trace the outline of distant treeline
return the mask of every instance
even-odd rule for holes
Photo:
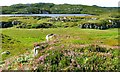
[[[91,6],[83,5],[79,5],[65,4],[61,4],[57,5],[59,4],[47,3],[35,3],[33,4],[17,4],[9,6],[2,6],[2,14],[97,14],[114,12],[118,12],[119,8],[118,10],[118,7],[100,7],[95,5]]]

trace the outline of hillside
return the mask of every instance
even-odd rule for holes
[[[100,14],[105,13],[118,12],[118,8],[116,7],[100,7],[95,5],[91,6],[83,5],[79,5],[65,4],[60,4],[46,3],[36,3],[32,4],[17,4],[9,6],[2,6],[2,14]]]
[[[120,28],[120,15],[118,11],[119,8],[115,7],[100,7],[95,5],[91,6],[83,5],[63,4],[43,3],[42,3],[35,3],[31,4],[17,4],[9,6],[2,6],[2,14],[18,14],[18,15],[22,14],[23,16],[6,16],[2,16],[2,19],[0,19],[0,35],[1,41],[0,45],[2,45],[2,47],[0,51],[0,56],[2,56],[0,59],[0,72],[3,70],[3,72],[7,70],[15,70],[22,71],[26,70],[28,72],[45,72],[56,72],[63,71],[67,72],[96,71],[112,71],[119,72],[120,70],[120,46],[118,41],[119,39],[119,33],[118,29]],[[40,15],[47,14],[54,14],[52,15],[59,14],[89,14],[86,16],[59,16],[55,17],[45,16],[24,16],[26,13],[28,15],[34,14],[33,15],[42,14]],[[46,38],[50,38],[49,40]]]
[[[59,28],[41,29],[15,29],[13,28],[9,29],[3,29],[2,35],[3,43],[2,51],[8,51],[10,52],[9,56],[8,54],[3,54],[3,59],[4,60],[0,61],[0,69],[7,70],[26,70],[51,71],[58,71],[56,70],[62,71],[66,71],[93,70],[113,70],[117,71],[120,70],[119,65],[120,67],[119,58],[119,53],[120,51],[118,41],[118,31],[117,29],[99,30],[89,29],[69,28]],[[40,48],[39,53],[35,58],[32,49],[33,51],[33,44],[36,43],[40,44]],[[57,34],[57,37],[54,41],[54,39],[48,42],[46,42],[45,37],[48,34],[53,33]]]

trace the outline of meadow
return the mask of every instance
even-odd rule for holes
[[[120,64],[119,60],[120,56],[119,42],[118,41],[119,39],[118,30],[120,27],[119,22],[120,24],[120,17],[118,13],[109,13],[107,14],[96,15],[88,16],[80,16],[82,17],[77,16],[57,17],[52,18],[52,17],[26,16],[27,17],[22,16],[18,17],[3,17],[0,21],[2,24],[0,31],[1,31],[0,37],[2,38],[2,47],[0,51],[0,53],[2,57],[0,60],[0,69],[5,70],[27,70],[48,71],[76,71],[83,70],[81,71],[88,70],[109,70],[120,71]],[[48,42],[47,42],[45,38],[46,36],[47,35],[52,33],[57,35],[56,39],[54,39]],[[39,54],[35,57],[34,56],[33,49],[35,44],[39,44],[40,46]]]
[[[116,28],[104,30],[94,29],[82,29],[78,27],[66,28],[51,28],[31,29],[22,29],[11,27],[13,28],[8,28],[2,29],[2,49],[0,52],[1,53],[4,51],[10,51],[10,53],[8,56],[7,54],[3,55],[2,56],[1,64],[5,64],[4,63],[6,64],[6,61],[10,61],[11,62],[7,65],[4,65],[2,69],[16,70],[20,69],[25,70],[38,70],[42,71],[47,70],[47,71],[68,70],[66,71],[72,70],[76,70],[74,71],[81,70],[120,70],[119,67],[120,66],[119,59],[119,51],[120,51],[118,47],[119,47],[118,40],[118,29]],[[31,56],[33,55],[32,51],[34,47],[33,44],[36,43],[43,43],[41,42],[46,42],[46,44],[42,46],[44,47],[40,52],[38,56],[34,58],[34,57]],[[54,40],[51,41],[47,43],[45,37],[47,34],[51,34],[49,33],[53,33],[58,35],[58,39]],[[21,68],[19,64],[23,64]]]
[[[1,7],[2,7],[2,14],[90,14],[90,16],[68,16],[50,17],[44,16],[46,17],[36,16],[3,16],[0,20],[0,39],[1,41],[0,46],[3,46],[0,50],[0,72],[3,70],[26,70],[31,72],[32,71],[49,72],[58,72],[60,71],[71,72],[98,71],[114,71],[119,72],[120,70],[120,53],[119,36],[120,20],[119,7],[100,7],[95,5],[91,6],[83,5],[64,4],[42,3],[34,3],[30,4],[15,4],[10,6],[0,6]],[[45,38],[47,34],[53,34],[51,33],[56,34],[57,37],[47,42]],[[35,44],[39,44],[39,52],[37,56],[34,56],[34,52],[33,51]]]

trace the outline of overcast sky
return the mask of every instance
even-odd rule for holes
[[[41,2],[45,3],[49,3],[62,4],[66,3],[71,4],[76,4],[89,5],[96,5],[104,7],[118,7],[118,3],[120,0],[0,0],[0,6],[7,6],[5,5],[10,6],[8,5],[23,3],[21,4],[33,3],[37,3]]]

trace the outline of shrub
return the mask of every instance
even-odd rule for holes
[[[33,23],[32,28],[51,28],[56,27],[52,24],[48,23],[44,23],[40,24],[34,24]]]
[[[30,29],[32,25],[27,25],[26,28]]]

